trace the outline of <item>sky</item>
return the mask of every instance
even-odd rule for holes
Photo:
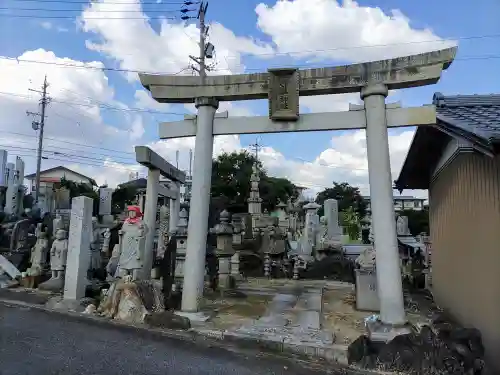
[[[144,170],[136,164],[133,151],[135,145],[149,145],[173,164],[188,169],[190,149],[194,148],[194,138],[158,140],[159,122],[178,121],[196,109],[191,105],[156,103],[140,84],[137,72],[192,75],[189,56],[198,54],[198,32],[196,19],[180,20],[183,0],[100,0],[89,2],[82,0],[0,0],[0,148],[8,151],[10,162],[20,155],[26,162],[26,174],[34,173],[36,168],[37,132],[31,128],[33,119],[26,111],[39,112],[40,91],[45,75],[49,83],[48,93],[51,99],[47,108],[42,169],[63,165],[111,186],[127,181],[131,171],[144,175]],[[210,60],[211,74],[233,74],[264,71],[272,67],[312,67],[331,66],[403,56],[458,45],[457,58],[436,85],[392,91],[386,102],[400,101],[404,107],[430,104],[435,91],[446,95],[498,93],[500,60],[500,2],[496,0],[467,1],[463,0],[422,1],[370,0],[363,1],[309,0],[210,0],[207,15],[210,42],[215,46],[215,57]],[[369,195],[368,170],[364,130],[348,131],[226,136],[214,137],[214,157],[222,153],[247,149],[256,142],[261,145],[259,157],[270,175],[287,178],[299,185],[309,189],[307,194],[313,195],[336,182],[348,182],[359,187],[363,194]],[[359,94],[300,97],[300,113],[343,111],[348,109],[349,103],[360,103]],[[390,156],[393,179],[397,178],[413,136],[415,128],[389,129]],[[267,100],[220,103],[219,111],[228,110],[230,116],[268,115]],[[426,191],[406,191],[402,194],[426,197]],[[183,8],[197,10],[198,3]],[[196,10],[185,14],[196,16]]]

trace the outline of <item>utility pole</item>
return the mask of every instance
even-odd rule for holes
[[[205,19],[208,6],[208,2],[202,0],[200,4],[197,17],[199,21],[200,36],[199,39],[199,56],[197,57],[190,55],[190,59],[194,61],[199,67],[192,66],[193,70],[197,71],[200,77],[201,85],[205,85],[207,72],[212,69],[206,65],[206,58],[212,58],[214,51],[214,46],[210,43],[206,43],[206,39],[208,35],[209,28],[205,25]]]
[[[35,184],[36,188],[35,195],[35,203],[38,203],[39,198],[40,184],[40,176],[42,155],[43,141],[45,120],[46,114],[46,107],[50,101],[50,99],[47,95],[47,89],[49,85],[47,81],[47,76],[45,76],[44,81],[41,92],[42,98],[40,99],[41,113],[34,113],[27,110],[27,116],[39,117],[38,121],[34,119],[32,122],[32,127],[35,131],[39,130],[38,148],[37,155],[37,161],[36,180]],[[30,89],[30,91],[40,92],[41,91]]]

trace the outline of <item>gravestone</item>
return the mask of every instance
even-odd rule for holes
[[[112,225],[114,219],[112,215],[112,198],[113,188],[101,188],[99,191],[99,214],[102,218],[102,223],[108,225]]]
[[[327,230],[327,239],[336,239],[340,240],[341,230],[339,223],[338,201],[334,199],[328,199],[324,201],[324,213],[326,218]]]
[[[64,299],[71,300],[77,300],[85,297],[85,289],[88,284],[87,273],[90,263],[90,244],[92,229],[92,221],[93,199],[83,196],[73,198],[72,204],[70,224],[68,248],[64,293]]]
[[[71,205],[70,190],[64,187],[55,190],[54,194],[55,202],[55,209],[57,210],[61,209],[62,210],[69,210]]]
[[[109,215],[111,214],[112,204],[112,197],[113,189],[111,188],[101,188],[99,191],[100,200],[99,203],[99,215]]]
[[[411,233],[408,226],[408,217],[406,216],[399,216],[397,219],[396,227],[398,236],[411,236]]]

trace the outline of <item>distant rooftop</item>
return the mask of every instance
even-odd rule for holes
[[[427,199],[423,198],[419,198],[412,196],[402,196],[396,195],[392,197],[394,198],[392,199],[397,200],[419,200],[424,201]],[[369,196],[361,196],[366,200],[371,200],[371,197]]]

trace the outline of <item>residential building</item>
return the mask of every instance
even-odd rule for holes
[[[96,186],[96,182],[91,178],[80,173],[72,170],[63,166],[59,166],[41,171],[40,172],[40,181],[39,202],[39,206],[43,212],[48,212],[52,211],[54,202],[53,189],[58,188],[62,179],[64,179],[78,183],[88,184],[90,186]],[[32,195],[34,195],[37,189],[36,182],[36,172],[25,176],[25,180],[27,180]]]
[[[394,209],[396,213],[404,210],[421,210],[426,207],[425,203],[426,199],[413,197],[414,196],[393,196],[394,205]],[[367,203],[367,213],[364,220],[371,221],[371,200],[370,196],[363,196],[363,198]]]
[[[437,120],[434,126],[418,127],[400,174],[395,183],[397,189],[429,189],[430,236],[432,243],[432,292],[438,305],[448,311],[464,326],[477,328],[481,331],[486,353],[486,362],[493,374],[500,374],[500,326],[498,319],[500,315],[500,273],[498,269],[500,260],[500,95],[446,96],[436,93],[433,100],[437,113]]]

